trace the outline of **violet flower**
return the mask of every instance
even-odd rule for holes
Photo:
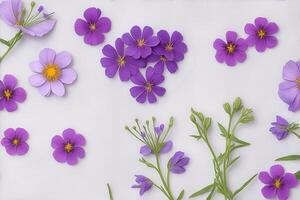
[[[143,75],[139,72],[135,75],[131,77],[131,81],[137,85],[139,85],[131,88],[130,91],[132,97],[136,98],[136,101],[140,103],[144,103],[147,98],[149,103],[155,103],[157,100],[156,95],[159,96],[163,96],[166,92],[165,88],[158,86],[164,81],[164,77],[163,75],[159,73],[155,73],[155,71],[152,67],[148,67],[146,71],[146,80]]]
[[[152,54],[152,47],[156,47],[159,43],[159,39],[155,36],[153,36],[153,30],[150,26],[145,26],[142,31],[140,27],[139,26],[135,26],[133,27],[132,27],[130,32],[131,34],[127,33],[123,34],[122,38],[124,42],[124,43],[129,46],[126,48],[126,55],[131,56],[136,59],[149,57],[148,56]]]
[[[283,139],[287,136],[289,132],[288,127],[289,129],[289,125],[288,121],[280,116],[276,116],[276,122],[273,122],[270,124],[274,126],[270,128],[270,131],[276,136],[278,140],[282,140]]]
[[[84,13],[84,16],[85,20],[83,19],[77,19],[75,23],[75,32],[80,36],[84,36],[84,41],[86,44],[93,45],[98,45],[104,41],[104,34],[102,33],[106,33],[110,31],[111,27],[111,20],[107,17],[101,17],[101,11],[99,8],[91,7],[87,9],[86,9]]]
[[[35,74],[29,77],[29,82],[33,87],[37,87],[41,95],[46,96],[50,96],[52,92],[57,96],[61,96],[65,95],[65,88],[64,84],[71,84],[75,81],[77,77],[77,73],[70,67],[71,61],[72,63],[72,58],[71,54],[65,51],[57,53],[52,49],[46,48],[40,52],[39,57],[39,61],[35,61],[30,63],[30,68]]]
[[[5,136],[1,141],[2,146],[3,146],[6,148],[6,152],[10,155],[15,156],[13,155],[18,155],[20,156],[25,154],[28,152],[29,148],[28,144],[25,142],[28,140],[29,136],[28,132],[24,129],[22,128],[18,128],[15,130],[11,128],[8,129],[4,131],[4,136]]]
[[[163,133],[164,129],[164,124],[159,125],[161,126],[154,127],[155,133],[159,136]]]
[[[132,188],[138,188],[140,189],[139,193],[141,197],[145,192],[146,192],[152,188],[153,184],[151,180],[146,177],[142,175],[135,175],[136,177],[135,181],[138,183],[134,185],[133,184]]]
[[[17,110],[17,103],[23,103],[26,99],[27,96],[25,90],[21,87],[16,87],[17,85],[17,79],[12,75],[5,75],[3,81],[0,80],[0,110],[2,110],[5,108],[8,112],[12,112],[16,110]]]
[[[295,175],[291,173],[285,173],[285,172],[284,168],[280,165],[275,165],[270,168],[270,173],[265,171],[259,173],[259,180],[263,183],[267,185],[263,187],[261,191],[264,197],[268,199],[272,199],[273,198],[278,197],[279,200],[287,200],[289,196],[289,193],[290,189],[296,187],[298,183],[298,181]]]
[[[160,148],[159,153],[161,154],[170,152],[173,146],[173,142],[170,140],[168,141],[163,143],[163,146]],[[152,154],[153,154],[153,152],[151,148],[147,145],[145,145],[140,148],[140,153],[144,156],[148,156]]]
[[[169,170],[173,173],[177,174],[181,174],[185,172],[186,171],[185,166],[189,164],[190,158],[185,156],[184,153],[185,152],[177,151],[169,161]]]
[[[76,165],[78,162],[78,158],[84,158],[85,156],[85,151],[83,147],[86,143],[86,141],[83,135],[76,133],[74,129],[68,129],[64,130],[62,136],[58,135],[54,136],[52,139],[51,145],[54,150],[53,155],[54,159],[58,162],[63,163],[67,162],[70,165]]]
[[[224,62],[229,66],[235,66],[237,62],[241,63],[245,61],[247,56],[245,52],[247,50],[248,46],[245,40],[241,38],[238,38],[237,32],[229,31],[226,34],[226,42],[221,39],[217,39],[215,40],[213,45],[216,50],[217,51],[215,56],[216,60],[220,63],[224,63]]]
[[[272,22],[268,22],[267,18],[259,17],[255,19],[255,24],[249,24],[251,23],[246,24],[245,28],[245,32],[249,35],[246,41],[249,46],[253,46],[255,45],[257,51],[259,52],[263,52],[268,48],[273,48],[277,45],[278,41],[276,37],[272,35],[278,32],[279,29],[276,23]]]
[[[290,60],[284,67],[282,76],[284,80],[284,82],[280,83],[278,93],[280,97],[283,101],[289,105],[289,110],[294,112],[300,109],[300,67],[299,63]]]

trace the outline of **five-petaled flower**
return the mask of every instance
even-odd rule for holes
[[[1,144],[6,148],[6,152],[10,155],[23,155],[27,153],[29,149],[29,147],[27,143],[25,142],[28,140],[29,136],[28,132],[24,129],[22,128],[18,128],[15,130],[11,128],[10,128],[6,130],[5,129],[4,135],[5,137],[1,140]]]
[[[147,191],[151,189],[153,185],[152,181],[146,177],[142,175],[134,175],[136,176],[136,180],[134,180],[138,183],[134,185],[133,184],[132,188],[138,188],[140,189],[139,193],[141,197],[146,191]]]
[[[181,174],[185,172],[186,171],[185,166],[189,164],[190,158],[184,155],[184,152],[178,151],[171,157],[171,158],[168,165],[169,169],[172,173],[179,174]]]

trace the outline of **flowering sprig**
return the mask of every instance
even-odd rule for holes
[[[161,163],[160,158],[162,150],[166,147],[166,139],[169,134],[171,129],[173,125],[174,120],[171,116],[168,125],[165,131],[164,129],[164,125],[156,126],[156,121],[153,116],[151,124],[150,121],[146,121],[146,125],[141,125],[138,119],[135,120],[136,125],[131,128],[127,126],[124,128],[137,139],[150,149],[151,153],[155,158],[155,163],[150,162],[143,157],[138,160],[144,164],[148,167],[155,170],[159,176],[161,181],[161,185],[157,184],[149,178],[142,175],[136,175],[136,180],[137,184],[131,187],[140,189],[140,195],[143,195],[146,191],[150,190],[153,186],[160,190],[169,200],[182,200],[184,195],[184,190],[181,191],[177,198],[172,191],[170,181],[170,173],[180,174],[185,172],[185,167],[189,162],[189,158],[185,156],[183,152],[179,151],[174,154],[169,161],[167,165],[167,174],[164,173],[161,167]],[[168,147],[168,152],[170,149]]]
[[[214,169],[215,175],[214,182],[194,193],[189,198],[197,197],[206,193],[210,192],[207,199],[211,199],[213,195],[217,192],[224,196],[225,200],[233,200],[254,178],[258,175],[256,174],[246,181],[241,187],[234,191],[231,190],[228,185],[228,169],[239,160],[240,156],[233,158],[231,156],[234,151],[240,148],[250,145],[248,142],[243,141],[236,137],[236,129],[241,125],[246,124],[254,120],[252,109],[248,108],[244,108],[241,98],[236,98],[232,106],[228,102],[223,105],[225,111],[229,117],[228,127],[226,128],[220,123],[218,123],[218,128],[219,126],[221,136],[225,138],[226,142],[225,151],[218,155],[211,144],[208,133],[211,126],[212,120],[210,117],[206,117],[200,112],[198,112],[192,109],[190,119],[197,129],[198,133],[197,135],[191,135],[198,140],[202,140],[206,143],[213,158]]]

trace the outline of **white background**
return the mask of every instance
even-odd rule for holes
[[[30,132],[30,151],[24,157],[12,157],[7,155],[4,148],[0,147],[0,200],[85,200],[108,199],[106,183],[111,183],[116,200],[140,199],[138,191],[130,188],[134,181],[134,174],[144,174],[158,181],[157,176],[138,162],[140,143],[124,131],[124,126],[133,124],[134,118],[147,119],[155,115],[160,122],[167,122],[170,115],[176,119],[171,138],[175,144],[171,154],[162,156],[166,160],[177,150],[183,150],[192,159],[185,175],[172,175],[172,186],[176,195],[184,187],[187,195],[212,182],[213,170],[210,155],[204,143],[195,141],[188,136],[196,131],[189,120],[190,107],[195,107],[214,119],[213,127],[210,134],[214,146],[223,151],[224,140],[219,136],[215,121],[225,122],[225,115],[221,105],[226,101],[232,101],[236,96],[240,96],[248,107],[252,107],[255,113],[256,121],[240,130],[237,136],[253,144],[239,151],[241,158],[237,165],[230,170],[230,187],[236,189],[249,177],[262,170],[268,170],[275,158],[288,154],[300,154],[299,142],[293,135],[280,142],[267,131],[278,113],[290,120],[300,122],[300,114],[287,111],[287,105],[280,100],[277,94],[278,85],[281,80],[282,67],[290,59],[296,60],[300,59],[300,2],[290,0],[247,0],[243,1],[213,0],[81,0],[39,0],[49,11],[53,11],[58,22],[54,31],[46,37],[39,39],[25,37],[0,66],[1,78],[8,73],[13,74],[19,79],[19,85],[25,88],[28,94],[26,102],[19,105],[18,111],[12,113],[0,112],[0,132],[2,137],[4,129],[22,127]],[[150,25],[157,31],[164,29],[170,31],[177,30],[181,32],[188,47],[188,52],[184,61],[180,63],[178,72],[174,75],[166,73],[166,80],[163,84],[168,91],[155,105],[146,104],[140,105],[130,96],[129,89],[132,83],[121,83],[118,78],[109,79],[104,75],[104,71],[99,62],[102,55],[101,50],[104,44],[113,44],[115,39],[131,29],[136,24],[141,26]],[[253,21],[257,16],[263,16],[279,25],[280,31],[277,35],[280,44],[275,48],[259,54],[253,47],[248,50],[246,62],[233,68],[217,63],[214,57],[215,51],[212,46],[214,40],[219,37],[224,37],[227,30],[235,30],[242,37],[246,36],[243,30],[245,24]],[[62,98],[54,96],[47,98],[40,95],[37,89],[30,86],[27,79],[32,73],[28,65],[30,61],[36,60],[41,49],[47,47],[54,48],[57,52],[65,50],[71,52],[74,58],[72,66],[78,73],[78,81],[67,88],[68,94]],[[73,128],[87,138],[86,157],[76,167],[58,163],[52,158],[51,138],[55,135],[59,134],[66,128]],[[105,43],[95,47],[85,45],[82,38],[76,35],[73,28],[76,18],[81,17],[85,9],[92,6],[100,7],[104,15],[112,19],[112,30],[106,35]],[[237,199],[246,200],[264,199],[260,192],[262,184],[256,179]],[[165,198],[154,188],[141,199],[148,200],[160,200]],[[0,37],[10,38],[15,32],[0,21]],[[300,169],[300,162],[283,163],[287,170],[294,172]],[[298,200],[300,196],[300,186],[292,191],[291,200]],[[214,199],[222,199],[219,195]]]

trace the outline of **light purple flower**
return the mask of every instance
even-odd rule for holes
[[[155,133],[159,136],[163,133],[164,129],[164,124],[159,125],[161,126],[155,127],[154,126]]]
[[[17,79],[12,75],[5,75],[3,81],[0,80],[0,110],[2,110],[5,108],[8,112],[12,112],[16,110],[17,110],[17,102],[19,103],[23,103],[26,99],[27,96],[25,90],[21,87],[16,87],[17,85]]]
[[[280,83],[278,93],[280,97],[283,101],[289,105],[289,110],[294,112],[300,109],[300,67],[299,63],[290,60],[284,67],[283,70],[283,74],[282,76],[284,80],[284,82]]]
[[[5,22],[7,24],[20,30],[26,34],[33,36],[41,37],[50,32],[54,27],[56,23],[56,20],[52,19],[49,18],[49,16],[45,17],[46,16],[40,16],[38,10],[38,15],[36,15],[32,13],[34,17],[30,18],[23,15],[23,5],[21,0],[4,0],[0,5],[0,16]],[[30,21],[25,20],[26,18],[31,19]]]
[[[102,33],[106,33],[110,31],[111,27],[111,20],[107,17],[101,17],[101,11],[99,8],[91,7],[87,9],[86,9],[84,13],[84,16],[85,20],[81,19],[77,19],[75,23],[75,32],[80,36],[84,36],[84,41],[86,44],[93,45],[98,45],[104,41],[104,34]]]
[[[38,88],[41,95],[46,96],[50,96],[52,92],[57,96],[61,96],[65,95],[65,88],[64,84],[71,84],[75,81],[77,77],[77,73],[73,69],[69,67],[72,61],[72,56],[68,52],[64,51],[56,54],[56,53],[53,49],[45,48],[40,52],[39,57],[39,61],[35,61],[30,63],[30,68],[35,74],[30,77],[29,81],[31,85]]]
[[[138,188],[140,189],[139,193],[141,197],[145,192],[146,192],[152,188],[153,184],[151,180],[146,177],[142,175],[134,175],[136,176],[136,180],[134,180],[138,183],[134,185],[133,184],[132,188]]]
[[[24,129],[22,128],[18,128],[15,130],[11,128],[8,128],[10,129],[5,130],[4,135],[5,136],[1,141],[2,147],[3,145],[6,149],[6,152],[10,155],[15,156],[13,155],[18,155],[20,156],[25,154],[28,152],[29,148],[28,144],[25,142],[28,140],[29,136],[28,132]]]
[[[163,75],[159,73],[155,73],[155,71],[152,67],[148,67],[146,71],[146,80],[143,75],[139,72],[131,78],[131,81],[137,85],[139,85],[131,88],[130,91],[132,97],[136,98],[137,102],[142,103],[144,103],[147,98],[149,103],[154,103],[158,100],[157,99],[155,95],[159,96],[163,96],[166,92],[165,88],[158,86],[160,84],[164,81],[164,77]]]
[[[145,26],[142,31],[140,27],[138,26],[134,26],[133,28],[132,26],[130,33],[127,33],[123,34],[122,38],[124,42],[124,43],[129,46],[126,48],[126,55],[134,57],[136,59],[143,58],[147,58],[152,52],[152,47],[159,45],[159,41],[158,37],[154,36],[153,35],[153,30],[150,26]]]
[[[280,116],[276,116],[276,122],[272,122],[271,125],[274,126],[270,128],[270,132],[271,132],[276,136],[278,140],[281,140],[288,136],[289,131],[288,129],[289,125],[288,121]]]
[[[241,63],[245,61],[247,57],[246,53],[244,52],[247,50],[248,46],[245,40],[241,38],[238,38],[238,36],[236,32],[232,31],[228,31],[226,34],[226,42],[221,39],[217,39],[215,40],[213,45],[216,50],[217,51],[215,56],[216,60],[220,63],[224,63],[224,62],[229,66],[235,66],[237,62]]]
[[[255,45],[257,51],[259,52],[263,52],[268,48],[272,48],[276,46],[278,42],[277,38],[273,35],[278,32],[279,29],[276,23],[270,22],[265,18],[261,17],[259,17],[255,19],[255,24],[249,24],[251,23],[246,24],[245,28],[245,32],[249,35],[247,39],[246,38],[247,43],[250,47]]]
[[[171,142],[170,140],[164,143],[162,148],[160,149],[159,153],[166,153],[170,152],[173,146],[172,140]],[[144,156],[148,156],[152,154],[153,153],[150,147],[146,145],[142,146],[140,149],[140,153]]]
[[[190,158],[185,156],[184,153],[185,152],[177,151],[169,161],[169,168],[171,172],[177,174],[181,174],[185,172],[186,171],[185,166],[188,165]]]
[[[284,168],[280,165],[275,165],[270,168],[270,173],[265,171],[259,173],[259,180],[263,183],[267,185],[263,187],[261,191],[264,197],[268,199],[272,199],[273,198],[278,197],[279,200],[287,200],[289,196],[289,193],[290,189],[296,187],[298,183],[298,181],[295,175],[291,173],[285,173],[285,172]]]
[[[54,148],[53,156],[57,162],[63,163],[67,162],[70,165],[76,165],[78,162],[78,158],[84,158],[85,156],[85,151],[83,147],[86,143],[86,141],[83,135],[76,133],[74,129],[69,129],[63,130],[63,136],[57,135],[52,138],[51,146]]]
[[[119,72],[119,76],[121,81],[126,81],[130,80],[131,76],[136,74],[139,70],[139,68],[144,66],[145,62],[142,59],[136,60],[131,57],[125,55],[124,43],[119,37],[115,42],[115,48],[110,45],[105,45],[103,49],[102,50],[103,53],[106,57],[101,58],[101,63],[104,68],[105,66],[105,73],[109,78],[113,78],[117,72]]]

